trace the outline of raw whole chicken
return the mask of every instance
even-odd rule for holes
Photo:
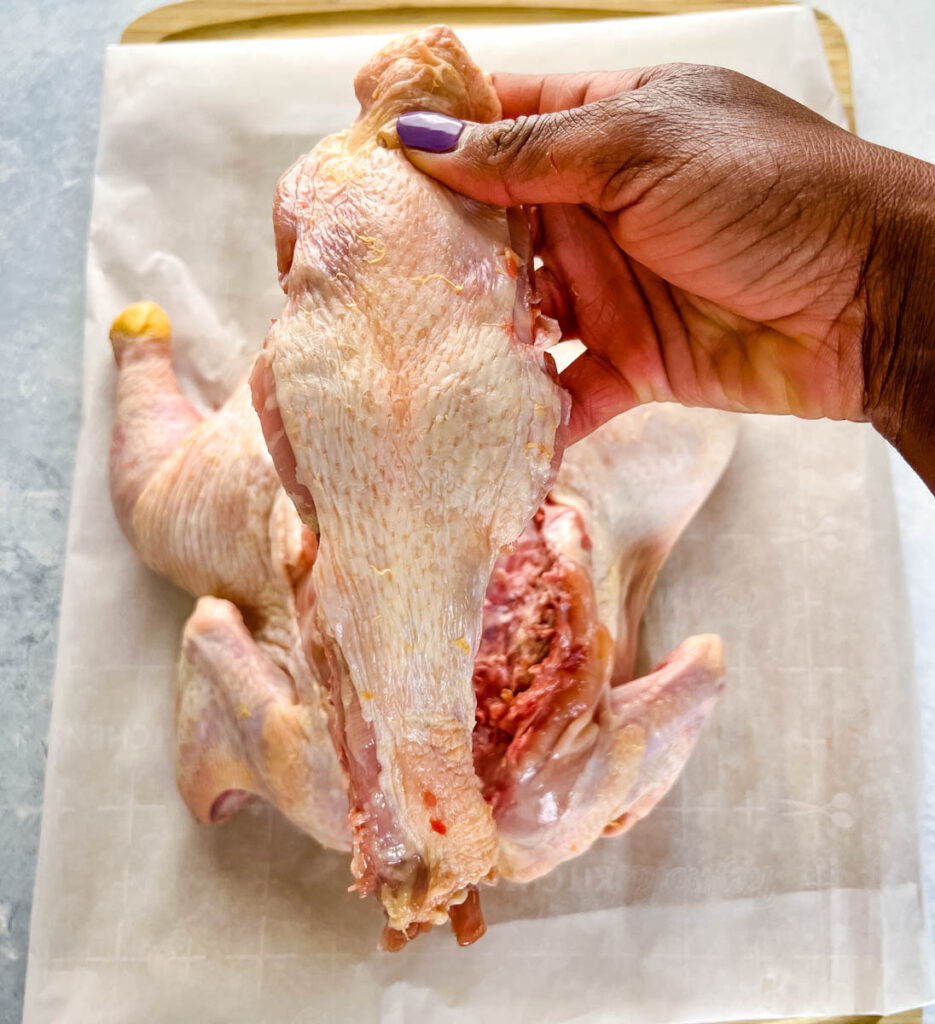
[[[622,415],[567,451],[552,491],[513,547],[498,558],[484,599],[482,636],[472,675],[476,702],[472,747],[475,770],[498,827],[498,874],[527,881],[588,848],[600,834],[620,831],[642,817],[673,783],[721,686],[720,646],[715,636],[689,639],[651,675],[630,684],[638,623],[653,580],[671,545],[717,479],[732,450],[735,429],[728,415],[708,411],[658,405]],[[307,623],[315,618],[311,571],[317,548],[278,483],[243,386],[213,415],[204,419],[180,393],[173,373],[168,318],[157,306],[147,303],[130,307],[115,321],[111,335],[120,375],[111,456],[112,493],[119,522],[145,562],[200,598],[184,629],[176,692],[176,766],[179,790],[197,820],[216,823],[232,815],[252,794],[264,797],[325,846],[349,849],[347,788],[328,731],[331,710],[328,667],[308,635],[303,654],[297,604]],[[477,915],[460,923],[462,939],[477,935]],[[399,945],[406,933],[389,931],[384,943]]]
[[[568,450],[550,493],[514,545],[497,559],[483,603],[483,628],[472,679],[476,702],[472,747],[475,770],[498,831],[497,874],[526,882],[587,849],[601,835],[622,831],[648,812],[673,784],[721,687],[722,667],[718,637],[689,638],[650,675],[630,683],[637,629],[653,581],[673,542],[716,482],[733,449],[735,428],[728,414],[662,405],[634,410],[617,418]],[[119,522],[146,563],[200,598],[184,629],[176,689],[176,766],[179,791],[199,822],[222,822],[253,796],[262,796],[325,846],[349,850],[347,785],[327,729],[331,716],[328,665],[307,634],[303,653],[298,607],[307,627],[315,616],[312,568],[317,546],[280,487],[243,385],[215,414],[204,419],[180,393],[173,371],[168,318],[157,305],[128,306],[110,332],[120,374],[111,456],[112,495]],[[478,914],[459,921],[457,905],[451,909],[463,941],[478,935]],[[383,943],[391,948],[404,943],[405,932],[388,930]]]
[[[200,598],[184,630],[176,699],[177,776],[180,792],[198,821],[222,821],[253,796],[262,796],[326,846],[352,850],[357,890],[378,894],[388,917],[383,946],[393,949],[449,916],[460,943],[472,942],[483,930],[476,884],[499,877],[528,881],[643,817],[672,785],[717,697],[723,672],[718,637],[687,639],[652,674],[631,683],[639,620],[659,567],[680,532],[713,487],[734,448],[734,423],[727,414],[662,406],[632,410],[567,451],[558,472],[565,404],[543,345],[552,335],[533,303],[521,219],[457,197],[415,172],[393,146],[392,119],[419,104],[476,120],[497,116],[496,97],[452,33],[438,27],[405,39],[379,54],[357,78],[363,115],[347,133],[324,141],[280,182],[275,212],[281,277],[289,299],[253,372],[254,415],[245,385],[216,413],[204,419],[180,394],[172,372],[168,319],[151,303],[127,308],[110,334],[120,372],[110,471],[116,516],[145,562]]]

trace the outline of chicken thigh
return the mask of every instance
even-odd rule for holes
[[[449,29],[435,28],[393,42],[362,69],[355,83],[362,113],[351,129],[323,141],[287,173],[278,186],[274,215],[281,280],[288,299],[253,373],[254,400],[279,474],[308,526],[320,532],[318,558],[312,571],[320,643],[331,667],[337,743],[348,776],[357,889],[379,895],[392,929],[402,932],[445,921],[497,867],[499,839],[473,765],[472,742],[475,714],[472,670],[482,631],[484,597],[495,559],[518,536],[544,497],[561,453],[567,405],[543,346],[555,333],[532,302],[519,220],[509,223],[506,211],[482,206],[440,187],[414,169],[399,150],[393,123],[400,112],[422,106],[477,121],[499,116],[497,94]]]

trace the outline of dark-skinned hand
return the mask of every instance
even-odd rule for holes
[[[564,338],[579,338],[588,349],[561,377],[573,397],[572,439],[581,437],[614,415],[642,402],[669,401],[740,411],[871,421],[935,489],[935,167],[859,139],[783,95],[740,74],[704,66],[670,65],[613,73],[547,76],[494,75],[505,120],[471,125],[440,118],[428,138],[423,114],[401,116],[396,127],[410,161],[443,183],[482,202],[530,208],[536,252],[544,262],[536,277],[545,312],[559,320]]]

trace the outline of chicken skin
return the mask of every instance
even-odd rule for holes
[[[513,233],[505,210],[481,206],[440,187],[414,169],[399,150],[393,125],[398,114],[421,104],[472,120],[491,120],[501,110],[492,86],[448,28],[435,28],[395,41],[364,66],[355,83],[362,114],[349,130],[324,140],[279,182],[274,210],[279,266],[287,301],[253,373],[254,398],[276,466],[306,525],[319,532],[320,552],[312,572],[321,642],[331,666],[336,735],[349,782],[354,871],[359,891],[378,895],[395,930],[441,923],[497,868],[497,830],[474,770],[472,748],[475,708],[472,674],[482,630],[484,596],[496,558],[516,539],[544,497],[561,453],[567,403],[543,347],[555,334],[532,302],[517,217]]]

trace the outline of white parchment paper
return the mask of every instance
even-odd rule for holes
[[[349,895],[347,858],[323,852],[266,806],[251,808],[221,828],[196,826],[176,795],[172,773],[170,680],[181,626],[192,601],[140,566],[110,512],[106,470],[115,374],[106,333],[124,304],[146,297],[162,303],[175,321],[178,369],[188,393],[207,407],[222,400],[243,375],[280,305],[270,221],[271,192],[281,171],[325,134],[342,128],[355,114],[352,74],[384,38],[358,36],[301,41],[120,47],[109,52],[89,252],[83,426],[78,451],[24,1019],[27,1024],[309,1024],[313,1022],[671,1022],[895,1010],[919,1004],[933,994],[933,958],[922,910],[916,821],[920,779],[910,637],[890,483],[883,446],[867,427],[751,417],[744,421],[738,452],[718,489],[679,543],[657,585],[642,633],[646,660],[656,660],[692,632],[717,631],[724,636],[729,686],[680,783],[646,822],[527,887],[503,885],[483,893],[489,933],[464,951],[441,929],[394,957],[374,951],[382,920],[377,905]],[[490,69],[582,71],[687,59],[726,65],[753,75],[844,123],[810,11],[777,10],[462,32],[476,59]]]

